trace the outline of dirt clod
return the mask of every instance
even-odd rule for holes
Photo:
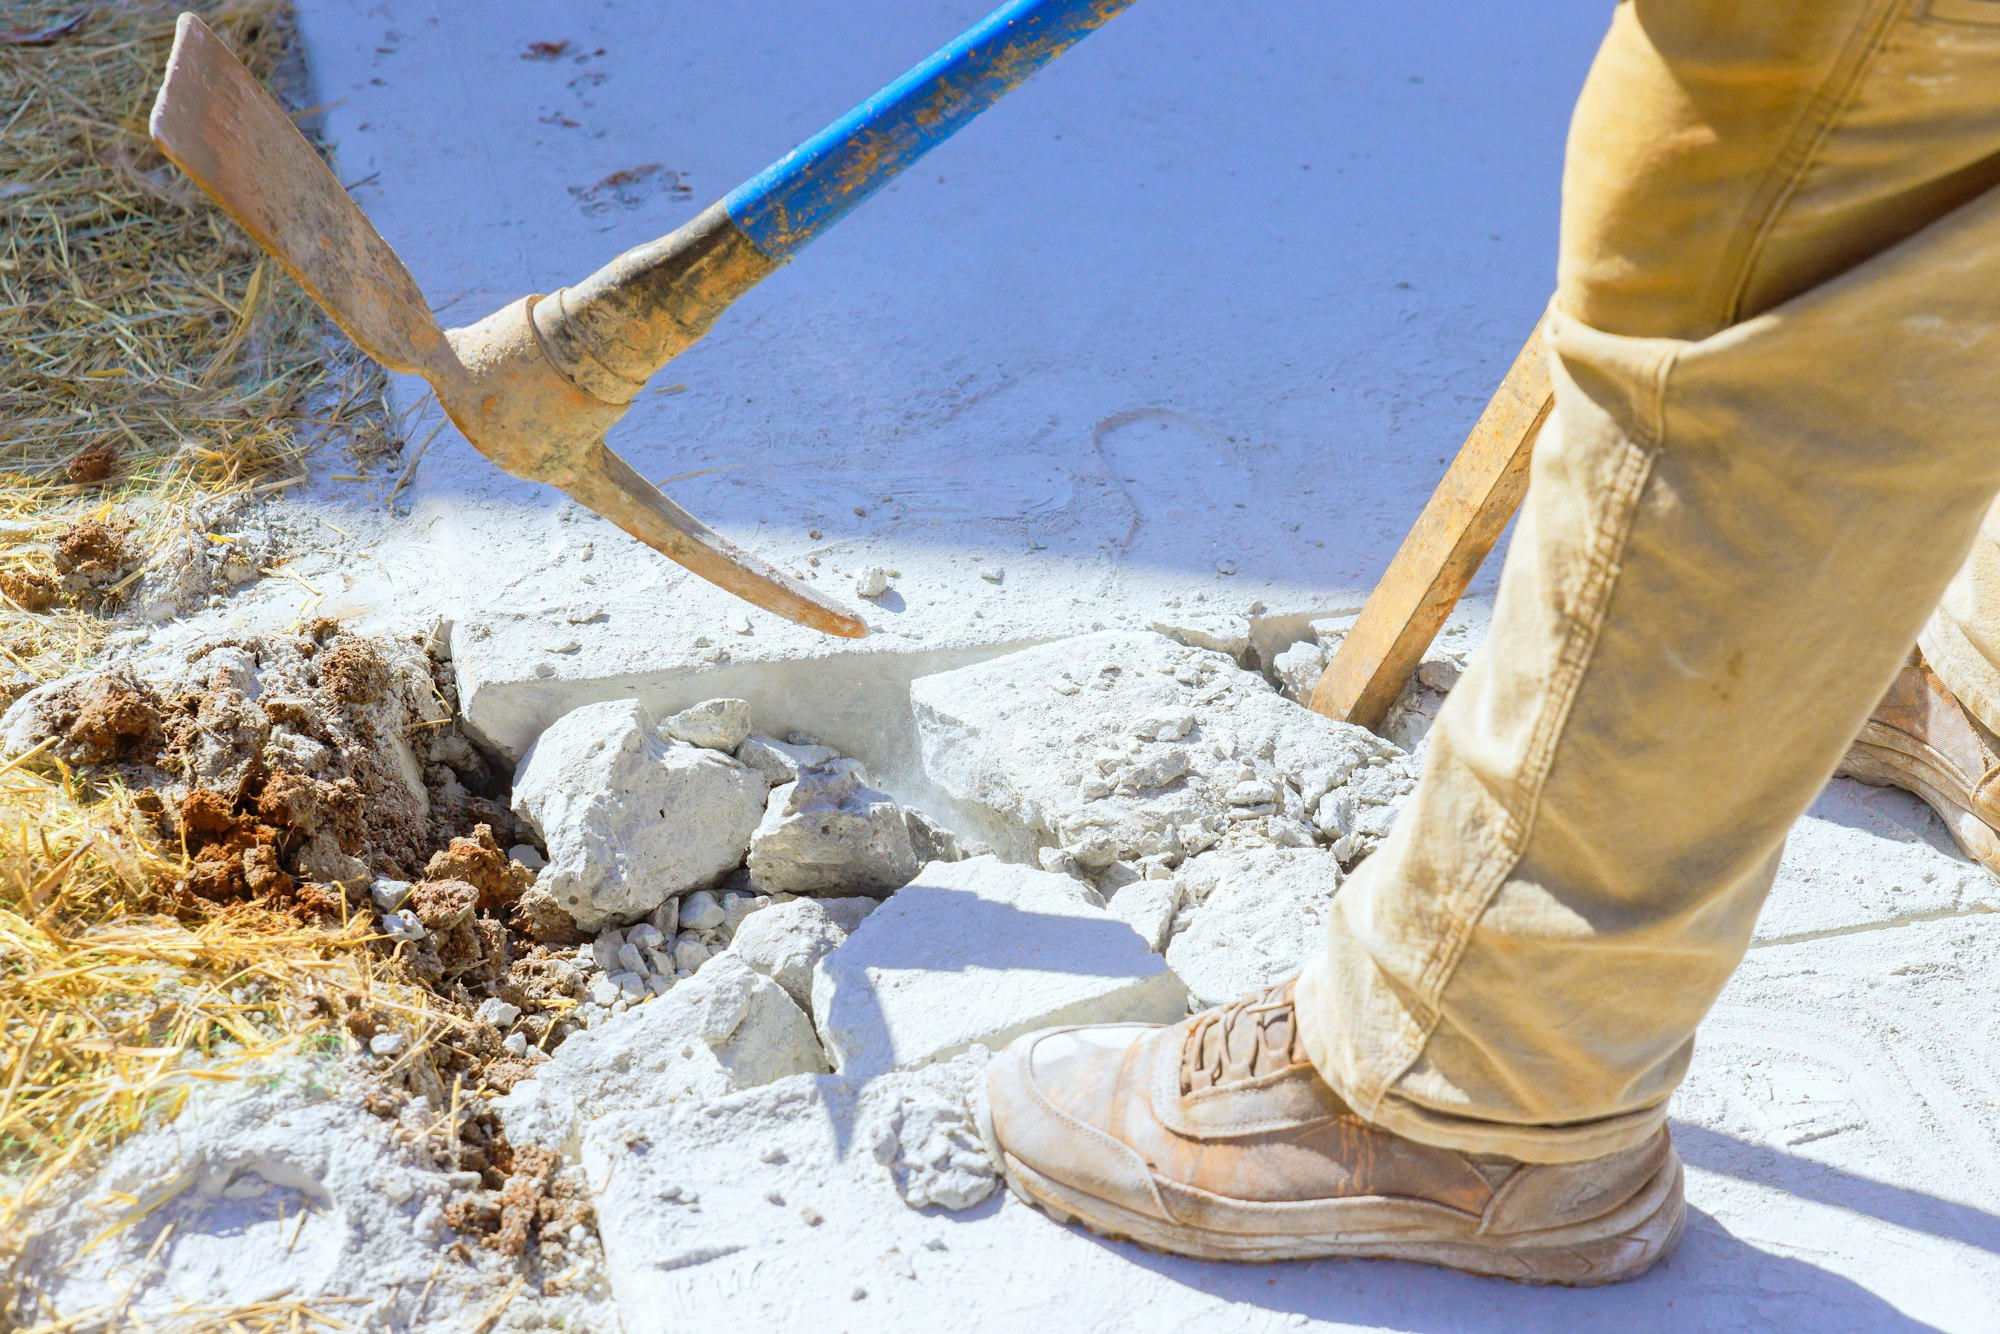
[[[112,475],[118,463],[118,450],[109,441],[99,441],[78,451],[65,465],[65,474],[70,482],[83,485],[100,483]]]
[[[136,562],[137,555],[125,525],[87,518],[70,525],[56,536],[53,546],[53,559],[56,572],[91,587],[99,587],[125,577]]]
[[[366,641],[353,636],[341,635],[320,656],[318,666],[319,684],[332,698],[342,703],[359,705],[374,703],[386,694],[390,686],[390,671],[380,654]]]
[[[62,598],[62,584],[55,575],[45,570],[33,568],[12,568],[0,572],[0,593],[26,611],[32,613],[46,612]]]
[[[511,862],[501,849],[489,825],[479,824],[471,836],[452,839],[446,849],[433,855],[423,871],[427,880],[460,881],[474,886],[479,896],[477,906],[482,911],[503,913],[513,908],[533,881],[533,874],[518,863]]]
[[[76,762],[101,763],[133,756],[156,741],[162,724],[157,699],[148,688],[128,673],[110,673],[98,678],[77,692],[75,717],[66,730],[69,751]]]

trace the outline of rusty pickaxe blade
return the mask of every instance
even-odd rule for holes
[[[603,438],[650,376],[708,331],[721,311],[877,189],[1053,58],[1129,5],[1133,0],[1009,0],[985,19],[671,235],[628,251],[580,283],[552,294],[525,296],[469,327],[441,331],[409,272],[277,104],[198,17],[183,13],[150,128],[161,148],[282,264],[360,347],[388,367],[423,375],[471,444],[510,473],[555,485],[671,558],[750,602],[827,633],[859,638],[867,629],[851,612],[735,547],[668,500],[604,445]]]
[[[519,301],[467,330],[442,331],[412,276],[286,114],[213,32],[193,14],[183,14],[151,119],[150,131],[164,152],[285,268],[360,348],[391,369],[422,375],[472,444],[512,474],[556,485],[642,541],[739,597],[800,623],[846,638],[866,635],[866,624],[844,607],[736,547],[662,495],[601,442],[603,432],[624,410],[592,399],[547,367]]]

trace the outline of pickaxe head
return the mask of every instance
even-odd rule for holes
[[[411,275],[286,114],[211,30],[192,14],[183,14],[149,128],[162,150],[268,251],[363,351],[390,369],[423,375],[454,422],[477,450],[513,475],[555,486],[696,574],[757,605],[828,634],[860,638],[867,628],[852,612],[738,548],[672,502],[605,445],[604,436],[657,363],[699,337],[717,309],[772,268],[714,209],[667,239],[633,252],[589,282],[612,288],[586,309],[566,310],[562,299],[526,295],[467,328],[441,329]],[[572,346],[581,327],[600,346],[617,346],[621,323],[638,322],[650,332],[642,373],[607,364]],[[655,276],[671,259],[681,308]],[[635,256],[644,261],[647,283],[617,283],[634,271]]]

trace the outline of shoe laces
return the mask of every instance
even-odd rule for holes
[[[1294,979],[1289,978],[1263,990],[1248,994],[1226,1005],[1194,1016],[1185,1040],[1181,1064],[1182,1093],[1242,1082],[1298,1064],[1306,1059],[1298,1045],[1293,996]]]

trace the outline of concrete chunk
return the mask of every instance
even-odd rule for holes
[[[764,805],[765,785],[756,772],[717,752],[663,739],[648,709],[633,700],[589,704],[559,718],[535,743],[521,763],[515,780],[514,809],[540,833],[550,859],[536,881],[586,931],[639,919],[676,895],[719,879],[741,861]]]
[[[495,1105],[512,1142],[574,1151],[578,1135],[594,1120],[609,1113],[750,1088],[795,1074],[825,1072],[826,1066],[809,1020],[784,990],[734,956],[721,955],[662,996],[628,1010],[570,1038]]]
[[[839,924],[819,899],[797,898],[751,915],[733,937],[729,949],[757,971],[777,981],[803,1008],[811,1005],[813,969],[820,959],[846,941],[850,933]]]
[[[1131,1021],[1170,1022],[1185,1014],[1185,987],[1129,925],[1090,902],[1090,891],[1070,878],[986,856],[953,863],[931,863],[816,967],[812,994],[814,1019],[831,1062],[843,1074],[863,1078],[892,1069],[922,1066],[980,1044],[997,1049],[1017,1035],[1052,1024]]]
[[[1148,632],[1104,632],[1056,642],[914,681],[912,696],[926,775],[979,823],[976,832],[1006,856],[1026,861],[1051,846],[1070,851],[1086,870],[1154,856],[1177,862],[1218,844],[1253,845],[1345,840],[1338,851],[1349,860],[1372,849],[1389,816],[1368,814],[1401,801],[1416,779],[1402,750],[1363,729],[1324,718],[1280,696],[1264,679],[1216,653]],[[1354,814],[1337,833],[1312,821],[1326,795],[1350,787]]]
[[[1319,849],[1261,848],[1240,851],[1218,850],[1192,859],[1176,875],[1187,901],[1180,929],[1166,949],[1166,959],[1201,1007],[1222,1004],[1295,972],[1324,945],[1327,914],[1341,880],[1341,868],[1331,852]],[[1119,899],[1142,886],[1133,885],[1119,891]]]
[[[662,726],[668,735],[692,745],[726,753],[735,752],[750,736],[750,704],[742,699],[720,698],[704,701],[667,718]]]
[[[737,758],[762,774],[770,785],[775,786],[796,781],[801,770],[839,758],[838,751],[820,744],[799,745],[767,736],[752,735],[737,748]]]
[[[751,838],[747,865],[752,885],[758,893],[839,893],[883,896],[907,883],[921,865],[909,815],[888,796],[866,785],[857,761],[837,760],[803,770],[796,782],[772,790],[764,816]],[[927,836],[927,826],[916,826]]]

